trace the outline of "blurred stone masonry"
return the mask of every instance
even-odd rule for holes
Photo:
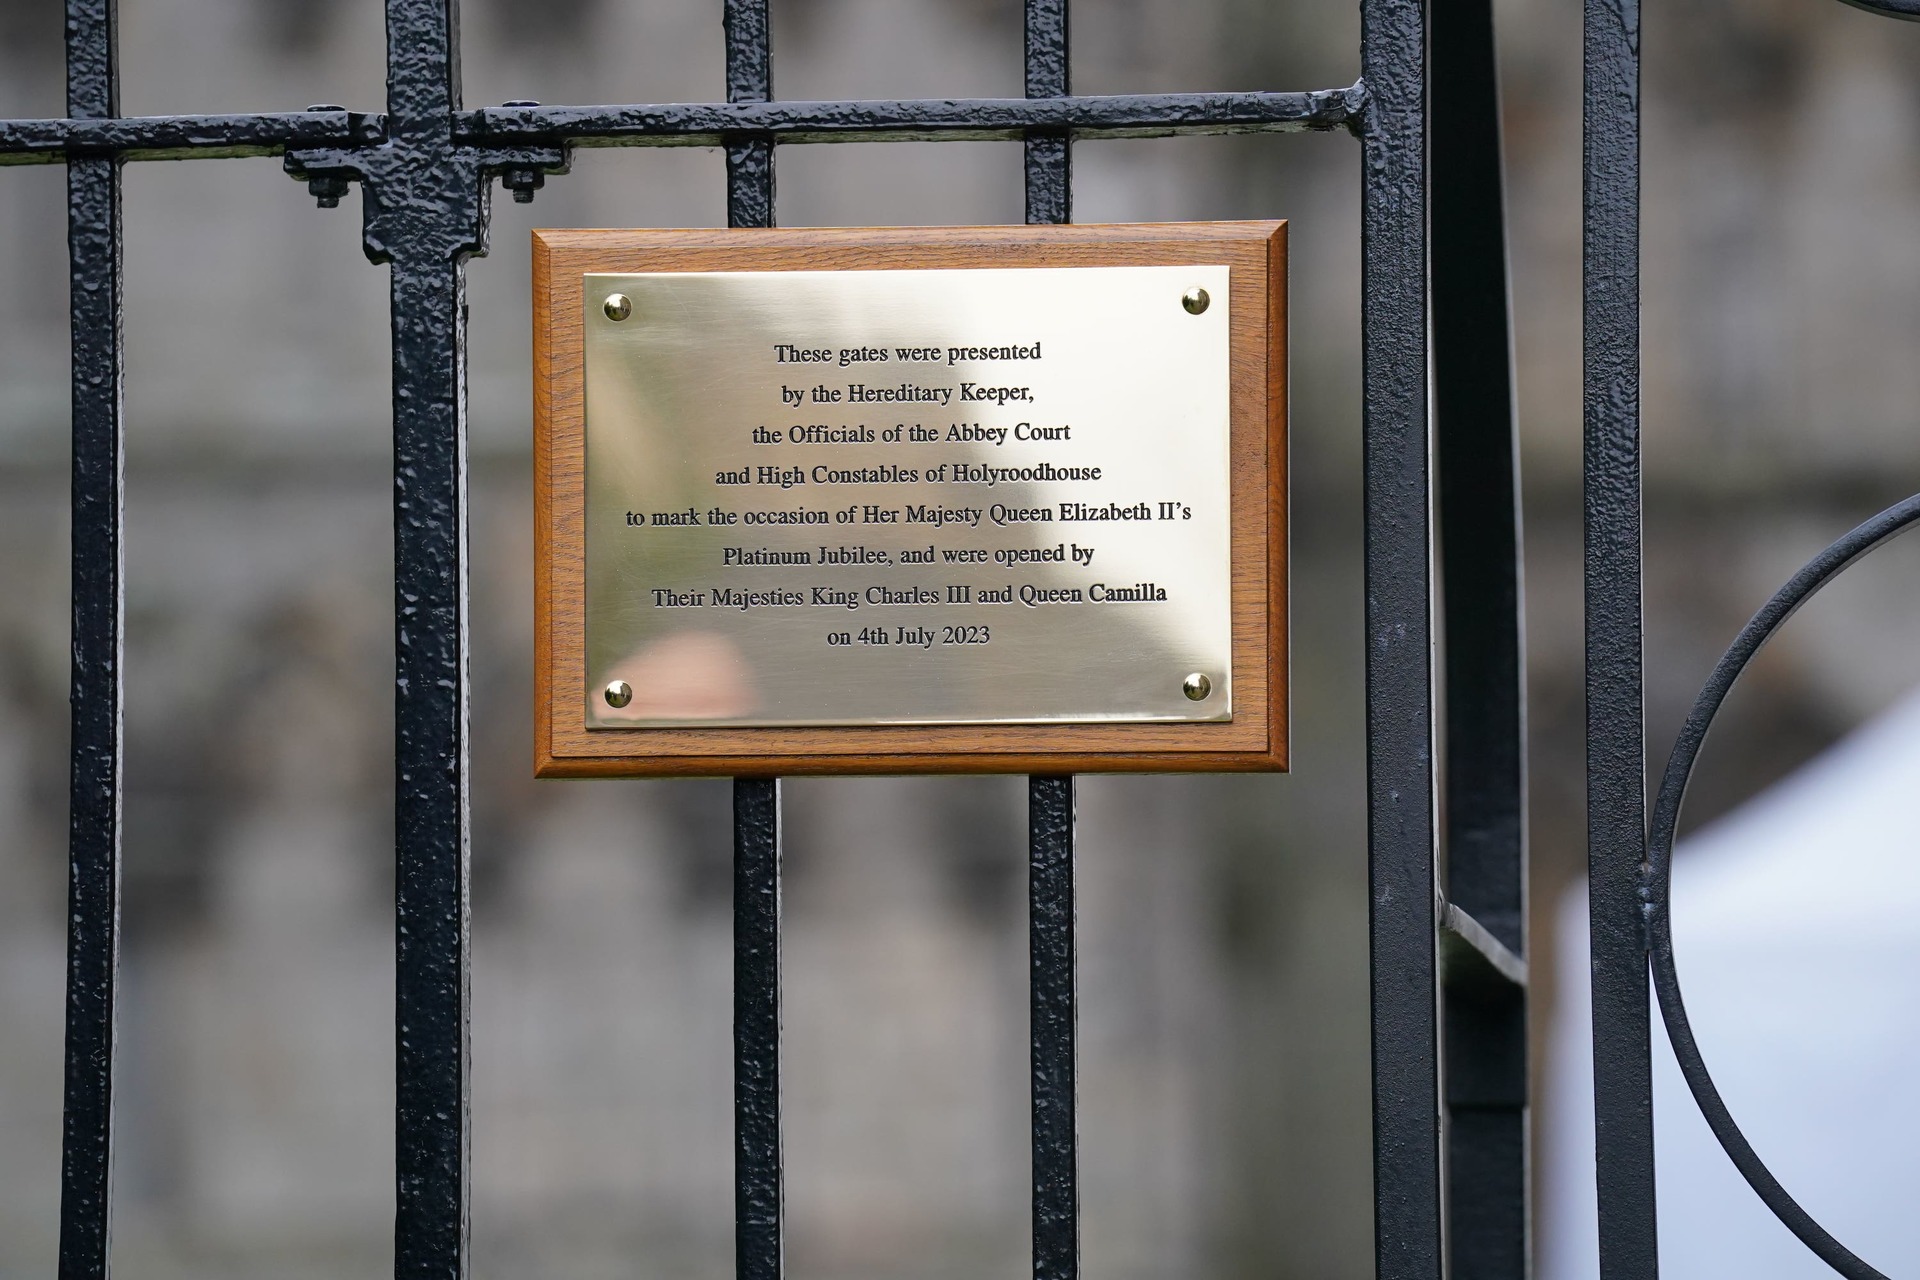
[[[390,505],[386,273],[361,258],[357,198],[323,212],[269,160],[130,165],[126,182],[129,475],[126,916],[115,1266],[126,1277],[376,1277],[391,1271]],[[1358,483],[1357,149],[1343,136],[1086,143],[1075,152],[1079,220],[1292,218],[1295,773],[1286,779],[1090,779],[1081,785],[1083,1239],[1089,1275],[1357,1278],[1371,1275]],[[723,166],[716,152],[587,150],[527,208],[496,196],[493,255],[472,265],[474,1267],[478,1276],[725,1276],[732,1264],[728,796],[724,782],[536,784],[530,777],[531,543],[526,233],[535,226],[714,225],[723,219]],[[1726,636],[1799,559],[1920,474],[1914,47],[1920,34],[1833,6],[1692,0],[1649,16],[1647,246],[1651,704],[1656,751]],[[791,1267],[796,1278],[1022,1274],[1028,1225],[1024,789],[1017,779],[789,783],[785,1034]],[[63,171],[7,168],[0,193],[0,1275],[52,1274],[58,1185],[66,761],[66,359]],[[1527,479],[1540,916],[1579,863],[1578,13],[1536,0],[1502,4]],[[381,105],[382,27],[377,0],[122,0],[128,113]],[[722,96],[719,0],[472,0],[465,6],[466,102],[711,100]],[[1909,682],[1913,553],[1899,548],[1834,589],[1766,661],[1702,770],[1701,813],[1724,806],[1809,754]],[[1081,92],[1324,87],[1352,82],[1358,24],[1347,0],[1077,0],[1074,83]],[[777,92],[788,99],[1019,93],[1015,0],[796,0],[775,5]],[[782,148],[779,217],[788,225],[1018,221],[1017,143]],[[0,0],[0,113],[60,113],[59,5]]]

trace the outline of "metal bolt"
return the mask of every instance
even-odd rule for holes
[[[333,208],[338,207],[342,198],[347,194],[349,187],[348,178],[334,173],[324,173],[310,176],[307,182],[309,192],[316,200],[319,208]]]
[[[609,295],[605,300],[603,307],[604,312],[611,320],[622,321],[628,318],[632,312],[632,305],[630,300],[625,294],[615,293]]]
[[[531,169],[516,168],[504,171],[502,175],[502,184],[513,193],[515,202],[526,204],[532,202],[536,191],[544,186],[544,174],[537,170]]]
[[[1188,699],[1196,702],[1205,700],[1211,693],[1211,682],[1208,676],[1202,673],[1193,673],[1186,676],[1182,684],[1182,691]],[[1205,309],[1203,300],[1200,308]]]
[[[605,699],[608,704],[616,709],[626,707],[632,701],[633,691],[630,685],[624,680],[615,680],[608,684],[604,692]]]
[[[1204,288],[1194,287],[1189,289],[1182,295],[1181,302],[1187,313],[1198,315],[1206,311],[1210,303],[1210,296]],[[1188,694],[1198,699],[1206,697],[1204,689],[1199,695]]]
[[[502,185],[512,192],[515,202],[525,204],[532,203],[536,191],[543,188],[545,175],[536,169],[513,168],[502,172]],[[534,108],[540,105],[539,100],[525,99],[516,99],[503,102],[503,108],[512,109]]]

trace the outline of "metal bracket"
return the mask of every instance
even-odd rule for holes
[[[283,156],[283,168],[290,177],[305,182],[321,208],[337,207],[355,180],[363,184],[364,250],[375,263],[391,261],[389,245],[418,239],[417,235],[396,235],[398,222],[431,224],[439,234],[432,237],[449,258],[486,255],[490,206],[485,191],[496,175],[519,203],[530,203],[549,175],[564,175],[570,170],[571,148],[564,143],[486,148],[427,148],[383,133],[369,138],[366,146],[290,149]],[[339,111],[338,107],[316,106],[311,111]],[[538,105],[519,101],[508,106]]]

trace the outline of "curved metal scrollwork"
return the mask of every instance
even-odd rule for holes
[[[1920,21],[1920,0],[1841,0],[1851,6],[1884,16],[1911,21]]]
[[[1728,1110],[1701,1055],[1686,1012],[1675,962],[1670,919],[1671,855],[1677,820],[1688,782],[1710,725],[1739,675],[1769,638],[1809,599],[1854,562],[1920,522],[1920,494],[1891,507],[1851,531],[1812,560],[1751,619],[1720,660],[1687,717],[1668,762],[1652,816],[1646,873],[1646,906],[1652,976],[1660,1008],[1680,1069],[1707,1123],[1741,1174],[1771,1211],[1820,1258],[1850,1280],[1888,1280],[1882,1273],[1843,1246],[1793,1199],[1754,1150]]]

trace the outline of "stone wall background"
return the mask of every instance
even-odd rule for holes
[[[129,477],[126,910],[116,1265],[125,1277],[378,1276],[391,1270],[390,549],[386,276],[359,255],[357,197],[323,212],[269,160],[130,165],[126,184]],[[1362,1277],[1370,1273],[1358,412],[1358,151],[1339,135],[1083,143],[1075,161],[1079,219],[1292,218],[1296,760],[1287,778],[1089,779],[1081,783],[1084,1241],[1090,1275]],[[589,150],[530,207],[496,199],[493,252],[471,274],[474,642],[474,1261],[477,1275],[723,1277],[731,1261],[728,803],[722,782],[534,783],[529,776],[531,626],[527,230],[540,225],[711,225],[723,220],[723,161],[710,151]],[[1911,487],[1920,467],[1920,185],[1916,181],[1920,31],[1811,0],[1678,0],[1647,12],[1646,260],[1650,710],[1656,761],[1704,672],[1745,615],[1814,548]],[[788,783],[787,1080],[791,1265],[797,1278],[1022,1274],[1027,1226],[1023,790],[1017,780],[814,780]],[[63,171],[7,168],[0,193],[0,1275],[51,1273],[58,1187],[66,713],[66,323]],[[1580,865],[1578,12],[1539,0],[1500,0],[1527,508],[1537,928]],[[382,26],[376,0],[122,0],[125,111],[143,113],[381,104]],[[1895,546],[1791,625],[1723,719],[1689,812],[1720,811],[1816,751],[1911,683],[1914,550]],[[722,96],[719,10],[712,0],[471,0],[465,9],[466,101],[662,101]],[[1075,86],[1082,91],[1332,87],[1357,74],[1355,9],[1326,0],[1082,0],[1075,7]],[[1013,0],[788,0],[776,4],[776,90],[785,98],[1018,93],[1019,7]],[[789,225],[1018,220],[1017,144],[955,142],[782,149],[779,216]],[[60,113],[59,12],[54,0],[0,0],[0,113]],[[1550,1013],[1554,975],[1536,959],[1538,1014]]]

